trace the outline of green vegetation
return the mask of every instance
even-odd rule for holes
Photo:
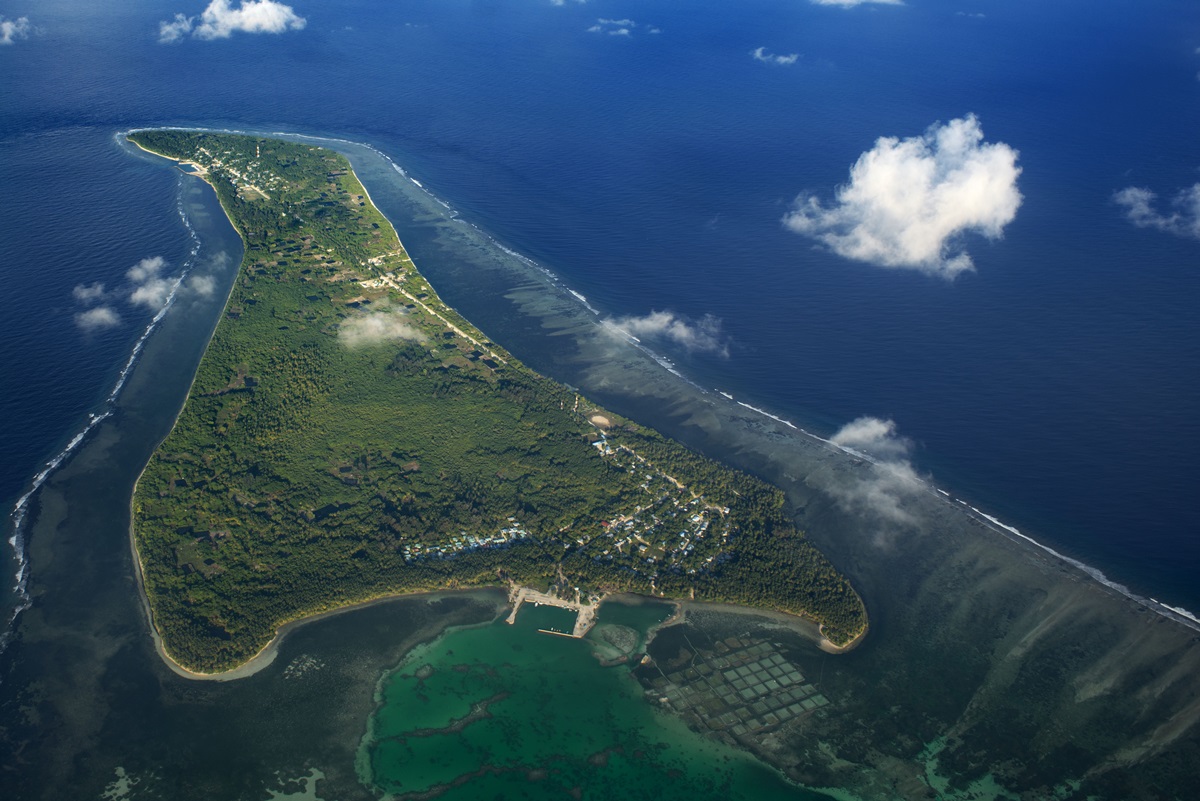
[[[135,541],[155,624],[171,657],[192,670],[219,671],[243,662],[264,646],[283,622],[374,597],[420,590],[505,583],[621,590],[771,607],[812,617],[835,644],[849,641],[865,627],[865,611],[850,586],[792,526],[782,492],[750,476],[726,468],[606,410],[525,367],[443,303],[416,270],[389,223],[373,205],[343,157],[323,149],[268,139],[177,131],[147,131],[129,135],[143,148],[199,166],[246,243],[245,261],[182,413],[139,481],[134,504]]]

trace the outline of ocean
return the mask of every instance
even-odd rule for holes
[[[101,283],[118,292],[125,272],[142,258],[162,255],[177,273],[190,246],[170,197],[172,176],[133,163],[113,146],[113,133],[130,126],[182,124],[326,134],[371,143],[501,243],[549,268],[606,318],[636,317],[658,310],[719,324],[720,354],[663,340],[651,344],[695,380],[827,434],[861,415],[890,419],[915,446],[914,461],[938,486],[1143,593],[1182,607],[1200,608],[1200,515],[1189,497],[1200,469],[1200,328],[1195,323],[1197,242],[1126,222],[1111,196],[1126,186],[1148,186],[1165,199],[1194,183],[1200,159],[1193,142],[1200,114],[1195,11],[1176,3],[1046,4],[914,2],[904,6],[823,7],[793,3],[585,3],[497,2],[343,3],[331,8],[298,8],[308,26],[290,33],[158,44],[157,24],[177,11],[170,3],[139,2],[103,12],[68,2],[10,5],[7,17],[28,16],[37,32],[2,49],[5,109],[0,118],[3,287],[14,303],[3,324],[5,446],[0,497],[12,504],[104,401],[150,314],[130,308],[118,325],[88,332],[75,325],[74,287]],[[951,281],[848,261],[783,228],[780,220],[801,192],[828,198],[878,136],[907,137],[966,113],[977,114],[986,138],[1018,149],[1023,204],[999,241],[965,238],[976,269]],[[598,20],[629,17],[637,24],[628,36],[588,31]],[[750,56],[757,47],[799,57],[790,65],[765,64]]]
[[[913,467],[942,490],[1145,596],[1200,612],[1200,512],[1191,500],[1200,470],[1200,242],[1167,224],[1136,227],[1113,195],[1130,186],[1155,191],[1161,209],[1200,179],[1200,9],[1181,2],[1056,3],[928,0],[840,7],[782,0],[737,3],[597,0],[425,0],[291,5],[307,24],[285,33],[159,43],[159,22],[201,13],[203,2],[136,0],[112,8],[62,0],[18,2],[0,9],[5,19],[29,18],[25,33],[0,46],[0,285],[11,304],[0,322],[0,410],[6,422],[0,464],[9,575],[25,579],[21,502],[49,465],[65,464],[89,422],[115,409],[112,396],[160,308],[133,301],[132,267],[159,256],[171,281],[205,263],[183,204],[184,178],[120,147],[117,134],[132,127],[173,125],[303,133],[365,143],[393,159],[410,178],[506,249],[536,263],[598,317],[631,326],[654,311],[671,313],[687,336],[642,335],[643,344],[686,379],[827,437],[861,416],[893,421]],[[968,114],[976,115],[986,140],[1018,150],[1020,207],[1000,238],[960,237],[975,266],[953,280],[849,260],[782,225],[798,195],[830,201],[857,159],[882,137],[906,138]],[[576,376],[544,351],[545,335],[516,325],[496,338],[534,366],[567,381]],[[437,282],[452,266],[424,263],[419,240],[413,254],[442,295],[488,331],[486,302],[461,283]],[[5,593],[5,621],[29,600],[14,580]]]

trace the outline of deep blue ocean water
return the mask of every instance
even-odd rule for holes
[[[178,176],[121,152],[113,135],[131,126],[186,124],[330,134],[373,144],[499,241],[552,270],[603,314],[619,317],[666,309],[694,320],[719,318],[728,356],[654,343],[691,378],[827,434],[862,414],[891,419],[915,443],[914,462],[941,487],[1141,592],[1172,604],[1200,610],[1200,513],[1192,499],[1200,480],[1200,242],[1127,223],[1111,195],[1126,186],[1146,186],[1166,198],[1200,180],[1200,8],[1189,2],[1032,2],[911,0],[904,6],[821,7],[797,0],[752,0],[740,3],[610,0],[428,0],[291,4],[308,22],[303,31],[161,45],[158,21],[203,10],[199,0],[133,0],[115,8],[80,2],[17,2],[0,8],[6,19],[28,16],[34,32],[0,48],[0,287],[9,304],[0,321],[0,499],[9,507],[102,405],[153,312],[130,304],[128,270],[142,258],[161,256],[176,275],[192,247],[176,209]],[[965,240],[978,269],[952,282],[848,261],[783,228],[780,220],[798,193],[828,197],[878,136],[909,136],[969,112],[977,113],[988,141],[1005,142],[1020,152],[1022,206],[1001,241]],[[97,332],[79,330],[73,287],[103,282],[121,323]],[[600,18],[635,20],[628,37],[588,31]],[[749,55],[756,48],[800,56],[789,66],[763,64]]]

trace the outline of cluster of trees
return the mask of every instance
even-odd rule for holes
[[[577,585],[726,600],[805,613],[824,624],[833,641],[851,639],[865,624],[861,603],[848,584],[791,525],[782,492],[577,398],[574,392],[525,368],[444,305],[403,254],[402,247],[341,156],[307,146],[228,135],[157,131],[131,135],[147,149],[210,166],[208,177],[247,245],[244,266],[179,419],[138,483],[134,527],[154,617],[169,652],[182,664],[202,671],[228,668],[258,651],[281,622],[386,593],[495,584],[503,579],[545,585],[561,574]],[[728,507],[728,541],[711,535],[669,570],[608,547],[607,523],[644,505],[664,517],[695,493],[711,506]],[[599,411],[616,424],[605,433],[609,446],[623,445],[687,488],[646,492],[646,471],[591,447],[600,434],[587,418]],[[395,278],[416,303],[386,286],[363,286],[398,263],[409,268]],[[255,176],[271,197],[238,189],[234,175]],[[353,325],[375,335],[351,344],[342,334]]]

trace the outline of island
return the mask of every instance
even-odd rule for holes
[[[855,589],[795,527],[784,493],[754,476],[726,467],[590,401],[572,389],[534,372],[443,302],[419,271],[343,156],[328,149],[271,138],[180,130],[141,130],[127,135],[140,148],[175,161],[210,184],[245,245],[244,260],[175,426],[150,459],[134,490],[131,535],[149,613],[164,656],[193,675],[229,672],[264,650],[284,624],[385,597],[440,590],[501,587],[518,597],[538,593],[588,607],[611,591],[735,604],[802,616],[818,624],[829,648],[846,647],[867,631],[867,613]]]

